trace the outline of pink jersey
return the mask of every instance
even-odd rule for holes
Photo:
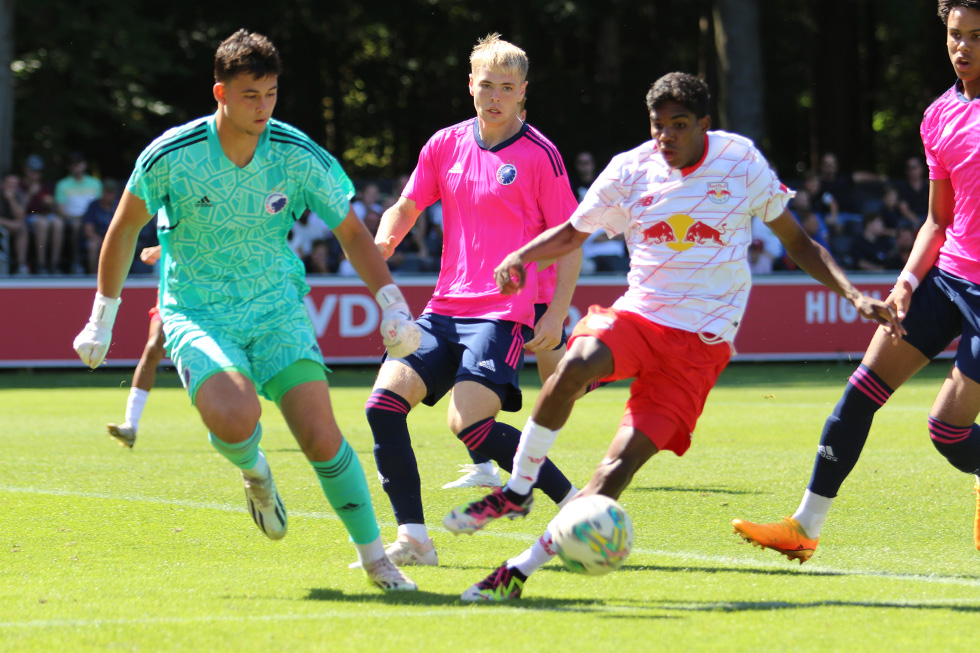
[[[556,285],[557,272],[555,263],[537,273],[537,286],[538,288],[535,303],[551,304]]]
[[[949,179],[954,191],[953,220],[946,230],[946,239],[939,252],[936,266],[949,273],[975,283],[980,283],[980,192],[977,187],[977,181],[980,177],[980,157],[977,153],[977,142],[980,137],[980,100],[968,101],[959,90],[962,82],[958,82],[925,110],[920,130],[931,180]]]
[[[781,184],[763,157],[748,139],[718,130],[707,134],[705,154],[699,163],[681,170],[671,169],[659,154],[656,141],[649,141],[634,149],[616,156],[593,184],[571,220],[576,229],[590,233],[602,228],[611,236],[624,232],[631,261],[627,292],[614,303],[613,308],[637,313],[656,323],[699,334],[709,343],[720,339],[733,342],[748,299],[751,282],[746,250],[751,242],[751,219],[755,214],[767,222],[781,215],[793,193]]]
[[[534,319],[533,305],[537,297],[536,263],[529,266],[527,286],[523,292],[508,297],[499,293],[492,272],[506,255],[519,248],[546,229],[565,222],[575,209],[576,204],[561,157],[553,144],[537,130],[525,124],[514,137],[489,149],[480,140],[476,118],[436,132],[421,150],[418,164],[402,194],[423,209],[441,198],[443,214],[443,248],[440,272],[432,298],[424,311],[453,317],[509,320],[532,326]]]

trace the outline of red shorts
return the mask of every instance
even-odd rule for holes
[[[612,351],[615,372],[602,381],[635,378],[620,426],[633,428],[643,433],[661,450],[670,450],[680,457],[689,448],[692,434],[707,397],[731,357],[731,346],[726,342],[711,344],[704,342],[698,334],[657,324],[637,314],[593,305],[586,316],[576,325],[569,340],[569,349],[578,336],[595,336]]]

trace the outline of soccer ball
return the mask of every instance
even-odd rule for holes
[[[597,494],[570,501],[556,516],[551,525],[554,548],[566,567],[573,572],[588,575],[604,575],[622,566],[630,552],[633,540],[633,530],[630,518],[616,500]]]

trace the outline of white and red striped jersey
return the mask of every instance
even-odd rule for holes
[[[752,281],[746,254],[751,240],[751,219],[754,214],[768,222],[782,214],[793,193],[784,186],[750,139],[720,131],[708,131],[703,159],[689,168],[671,169],[659,154],[657,142],[651,140],[630,151],[615,156],[593,184],[570,220],[577,230],[590,233],[602,228],[611,236],[624,232],[631,262],[628,291],[614,303],[613,308],[635,312],[656,323],[700,334],[707,341],[724,340],[732,344],[745,309]]]

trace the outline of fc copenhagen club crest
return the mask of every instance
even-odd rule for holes
[[[499,167],[496,173],[496,180],[502,185],[510,185],[516,180],[517,174],[517,169],[513,164],[507,163]]]
[[[721,204],[727,202],[731,196],[727,182],[716,182],[714,183],[708,183],[708,190],[707,197],[712,203]]]
[[[282,211],[286,206],[288,202],[288,198],[284,193],[278,192],[272,192],[265,198],[264,205],[267,212],[271,214],[276,214]]]

